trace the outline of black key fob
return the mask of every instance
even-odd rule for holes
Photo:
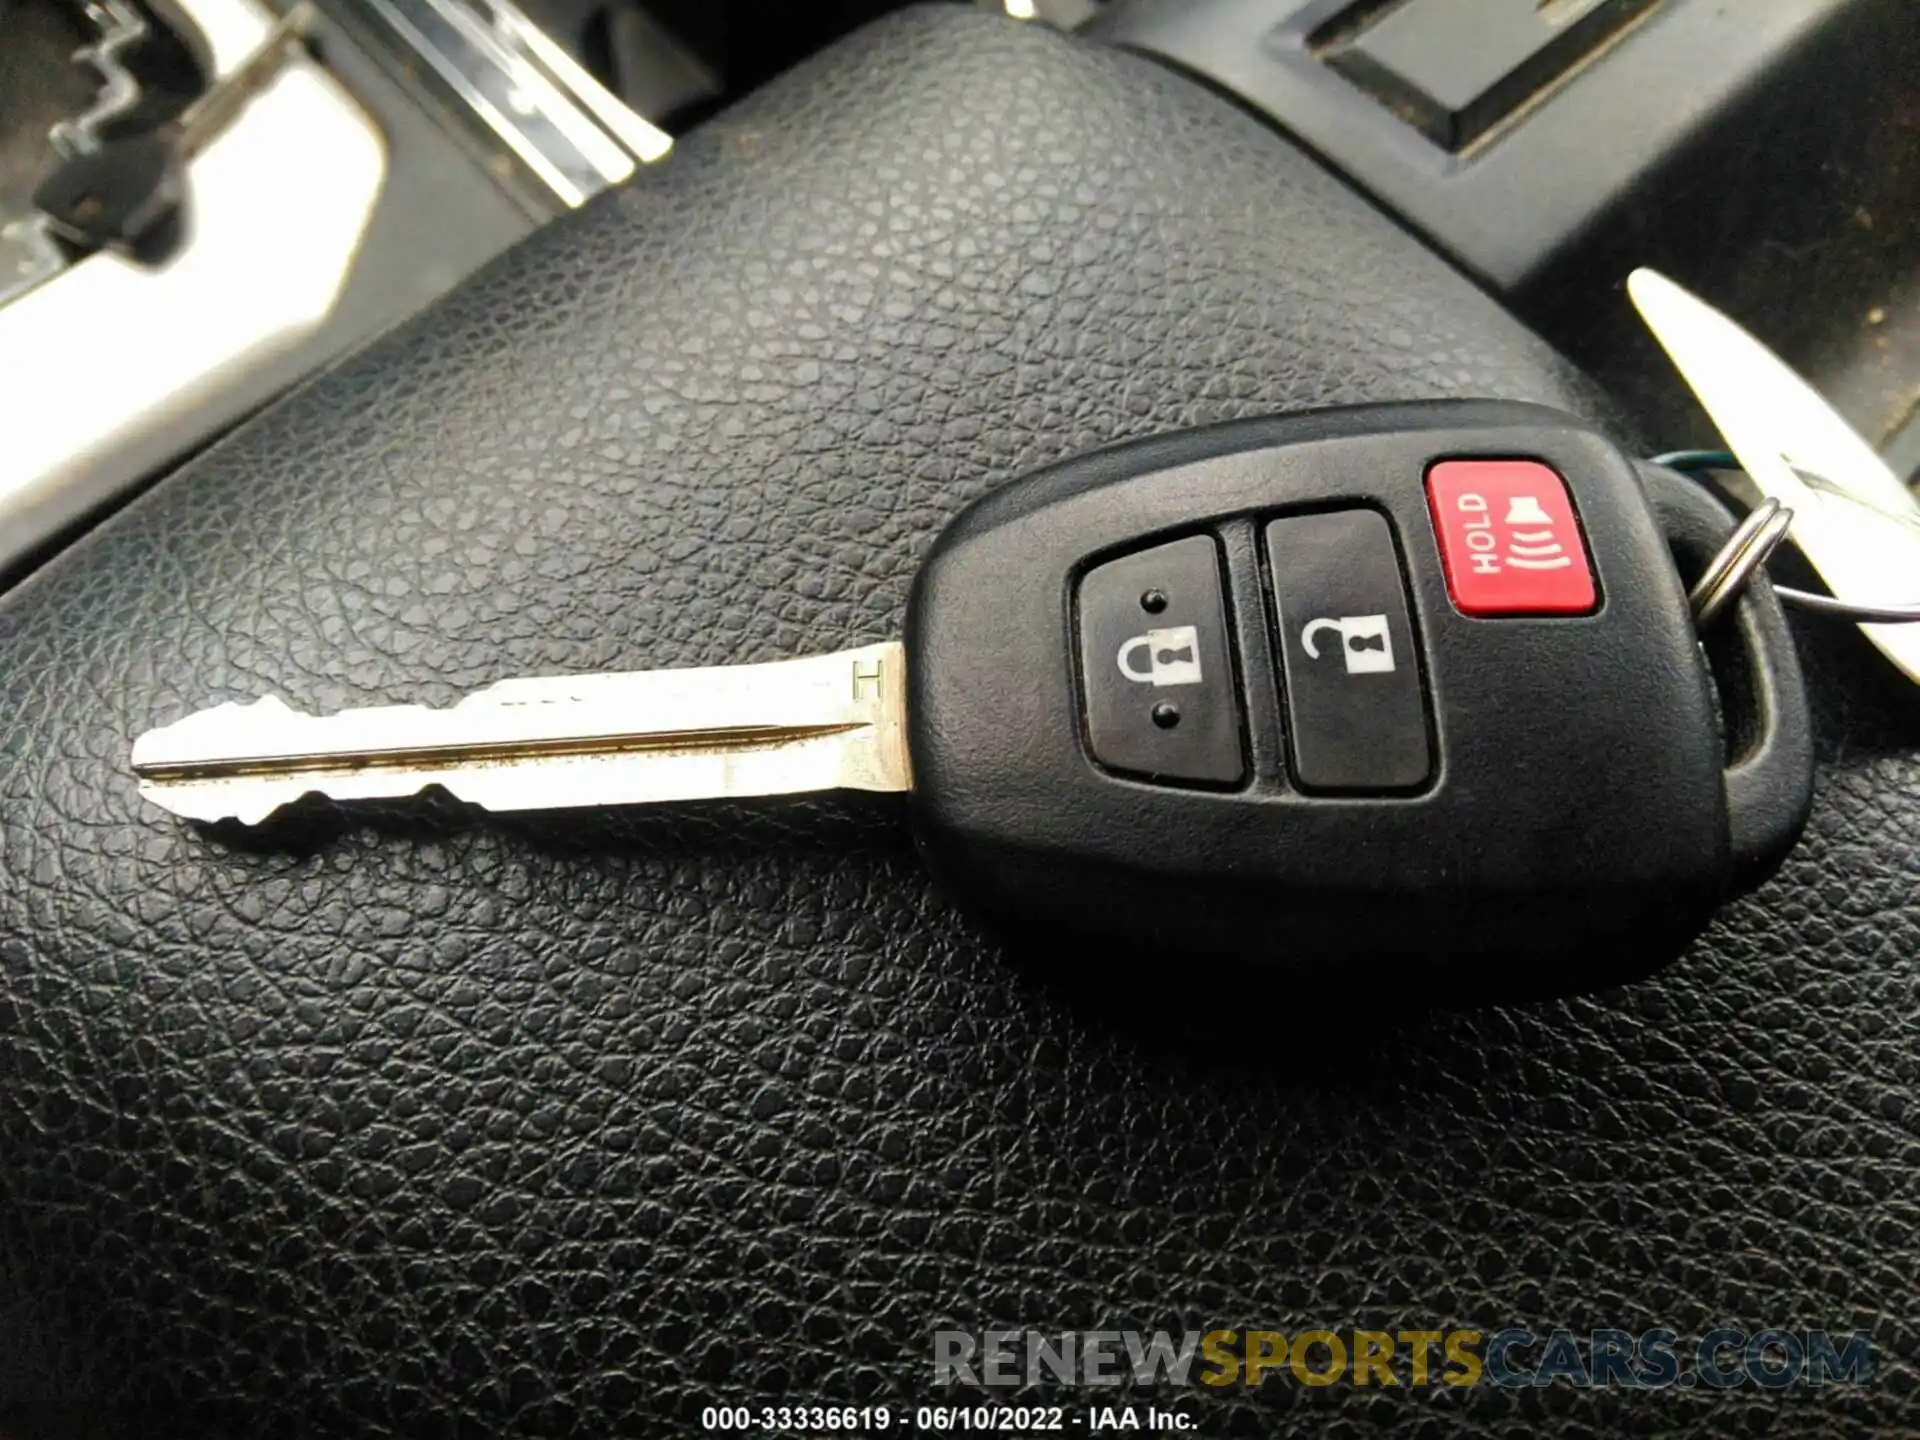
[[[1094,976],[1124,962],[1226,956],[1236,977],[1342,992],[1358,1002],[1411,981],[1435,999],[1499,1000],[1602,987],[1643,976],[1676,956],[1729,896],[1770,872],[1796,839],[1810,804],[1813,747],[1797,662],[1779,606],[1759,579],[1704,648],[1684,590],[1733,526],[1723,508],[1688,480],[1635,462],[1593,429],[1547,408],[1498,402],[1435,402],[1249,421],[1143,441],[1081,458],[985,498],[943,533],[914,585],[908,624],[910,742],[922,845],[934,867],[1013,935]]]

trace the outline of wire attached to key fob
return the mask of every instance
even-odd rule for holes
[[[909,739],[923,847],[941,874],[1014,933],[1111,934],[1138,956],[1224,955],[1236,976],[1352,988],[1421,981],[1454,999],[1506,999],[1608,986],[1642,976],[1677,956],[1727,898],[1776,867],[1804,825],[1813,783],[1810,725],[1796,657],[1780,609],[1760,580],[1739,599],[1727,674],[1718,682],[1696,631],[1680,566],[1699,572],[1733,528],[1732,517],[1688,480],[1635,462],[1594,430],[1552,410],[1498,402],[1439,402],[1244,422],[1149,440],[1087,456],[987,497],[945,531],[914,584],[907,631]],[[1114,952],[1081,943],[1074,963],[1106,968]]]

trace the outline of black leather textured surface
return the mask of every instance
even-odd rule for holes
[[[879,802],[495,823],[442,808],[307,820],[268,842],[196,831],[141,803],[124,766],[131,735],[204,703],[272,691],[308,708],[453,694],[510,673],[777,658],[895,633],[915,559],[961,503],[1024,470],[1117,437],[1261,410],[1477,392],[1592,408],[1580,384],[1491,304],[1251,120],[1149,66],[955,8],[908,13],[807,67],[680,147],[669,166],[535,238],[424,318],[264,416],[5,600],[0,622],[0,1348],[0,1429],[200,1433],[692,1432],[703,1403],[785,1397],[927,1398],[934,1325],[1415,1324],[1875,1326],[1880,1383],[1801,1396],[1268,1388],[1206,1401],[1212,1430],[1255,1433],[1279,1410],[1333,1432],[1807,1434],[1912,1431],[1920,1123],[1915,1105],[1920,734],[1914,699],[1837,630],[1809,646],[1827,759],[1811,835],[1788,870],[1665,977],[1608,1000],[1376,1024],[1357,983],[1350,1036],[1328,1014],[1251,1016],[1224,1037],[1195,1017],[1175,1036],[1138,1017],[1184,1014],[1185,976],[1115,977],[1110,1005],[1024,977],[923,878],[898,808]]]

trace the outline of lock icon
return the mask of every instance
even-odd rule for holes
[[[1117,654],[1117,665],[1122,674],[1132,681],[1163,687],[1200,684],[1203,678],[1198,652],[1198,631],[1193,625],[1151,630],[1124,641]],[[1141,652],[1145,652],[1145,669],[1138,668]]]
[[[1332,632],[1340,637],[1339,644],[1347,674],[1390,673],[1396,669],[1387,618],[1383,613],[1375,615],[1315,619],[1301,631],[1301,644],[1308,657],[1317,660],[1322,656],[1317,637],[1323,632]]]

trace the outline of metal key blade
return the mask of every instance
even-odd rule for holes
[[[284,805],[314,792],[339,800],[407,797],[433,784],[492,811],[557,809],[830,790],[906,791],[912,785],[905,730],[906,661],[897,641],[808,658],[752,665],[509,680],[475,693],[451,707],[400,706],[350,710],[319,718],[293,710],[277,699],[217,706],[139,737],[131,759],[143,796],[179,815],[208,822],[228,818],[255,825]]]
[[[1629,294],[1642,316],[1694,392],[1757,487],[1795,513],[1791,536],[1838,597],[1863,605],[1905,606],[1920,598],[1920,504],[1854,429],[1791,368],[1731,319],[1654,270],[1642,268],[1628,277]],[[1920,626],[1864,623],[1859,628],[1903,673],[1920,682]]]

